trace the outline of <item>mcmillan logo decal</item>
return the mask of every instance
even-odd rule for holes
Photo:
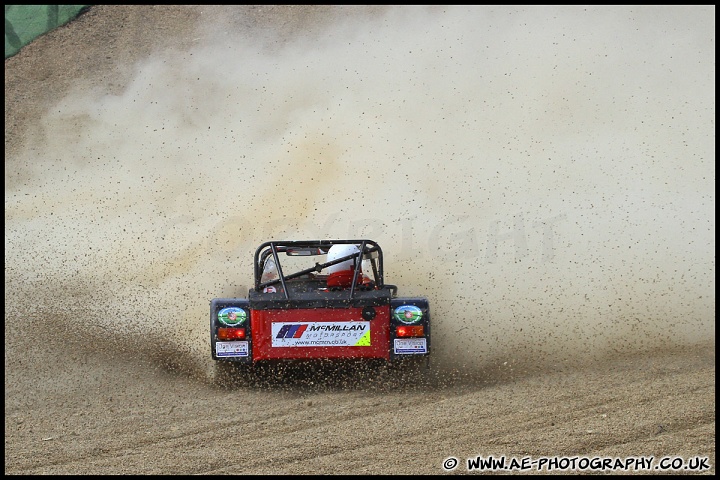
[[[351,322],[306,322],[288,323],[276,322],[272,323],[272,347],[338,346],[371,346],[370,327],[370,322],[364,321],[353,321]]]
[[[311,326],[309,330],[312,331],[357,331],[357,330],[361,331],[365,331],[367,327],[366,325],[322,325],[318,326]]]
[[[309,325],[305,324],[287,324],[282,326],[275,338],[300,338]]]
[[[307,329],[310,332],[335,332],[364,331],[368,328],[367,325],[343,324],[322,325],[296,324],[285,324],[280,330],[275,338],[301,338],[303,334]]]

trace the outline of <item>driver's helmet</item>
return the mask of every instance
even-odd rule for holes
[[[349,287],[352,283],[352,277],[355,267],[355,261],[359,260],[356,258],[352,258],[334,265],[329,266],[326,270],[329,275],[327,281],[329,287]],[[352,254],[360,252],[359,246],[352,244],[337,244],[330,247],[327,254],[327,261],[330,262]]]
[[[352,244],[337,244],[330,247],[327,254],[327,261],[330,262],[349,255],[360,252],[359,246]],[[330,274],[345,270],[354,270],[354,259],[348,259],[348,260],[338,263],[327,268],[327,273]]]

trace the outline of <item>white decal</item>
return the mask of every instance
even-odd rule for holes
[[[394,339],[394,354],[423,354],[427,353],[427,342],[426,338],[410,338],[406,339]]]
[[[239,341],[225,342],[218,341],[216,344],[216,357],[247,357],[249,354],[249,345],[248,341]]]
[[[348,321],[346,322],[272,322],[272,347],[302,347],[325,346],[337,347],[348,346],[371,346],[370,327],[370,322],[364,321]]]

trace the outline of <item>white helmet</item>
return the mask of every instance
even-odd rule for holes
[[[327,254],[327,261],[329,262],[359,252],[360,250],[358,246],[353,244],[338,244],[331,246]],[[354,260],[353,258],[328,267],[326,271],[331,274],[341,271],[354,269]]]

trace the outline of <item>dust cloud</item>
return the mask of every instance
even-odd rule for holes
[[[73,93],[55,105],[5,172],[6,310],[25,316],[53,316],[68,339],[105,342],[106,348],[171,359],[179,368],[202,372],[211,363],[208,342],[209,299],[222,296],[243,296],[252,280],[251,258],[257,245],[269,239],[368,238],[378,241],[385,251],[386,281],[398,285],[400,295],[426,295],[431,301],[435,366],[477,374],[497,365],[554,367],[614,354],[692,344],[714,338],[715,282],[714,7],[474,7],[394,8],[367,21],[339,21],[315,35],[278,42],[268,30],[257,36],[236,36],[225,28],[217,44],[198,41],[192,50],[161,52],[136,66],[132,82],[117,96],[101,89]]]

